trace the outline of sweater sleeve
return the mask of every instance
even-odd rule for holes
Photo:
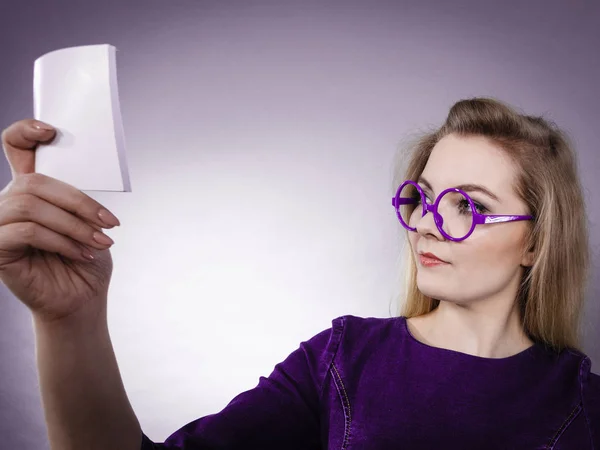
[[[342,316],[332,320],[332,326],[300,344],[298,348],[283,361],[277,364],[269,377],[260,376],[258,386],[239,394],[220,412],[202,417],[189,423],[173,433],[162,443],[153,443],[144,432],[141,437],[141,450],[179,450],[246,449],[253,448],[266,450],[271,449],[319,449],[321,445],[319,407],[323,384],[340,342],[344,321]]]

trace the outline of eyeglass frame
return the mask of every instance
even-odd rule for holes
[[[459,242],[468,238],[473,232],[476,226],[482,224],[498,223],[525,220],[534,220],[534,216],[528,215],[503,215],[481,214],[477,212],[472,199],[467,193],[458,188],[448,188],[440,193],[433,204],[428,204],[424,193],[421,187],[415,182],[411,180],[406,180],[398,187],[395,197],[392,198],[392,204],[395,208],[397,216],[403,227],[410,231],[416,231],[416,227],[411,227],[405,223],[399,210],[400,205],[415,203],[418,200],[406,198],[400,199],[399,195],[402,190],[407,184],[411,184],[416,187],[421,196],[421,202],[423,206],[421,219],[429,212],[433,214],[435,224],[442,235],[447,239],[455,242]],[[471,227],[468,233],[462,238],[453,238],[443,231],[443,218],[438,212],[438,207],[440,199],[448,192],[457,192],[464,196],[468,201],[471,207],[473,218]]]

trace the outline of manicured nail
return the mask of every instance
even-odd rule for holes
[[[34,122],[33,127],[39,130],[43,130],[48,131],[54,130],[54,127],[39,121],[35,121],[37,122]]]
[[[82,256],[88,260],[94,260],[95,258],[92,253],[86,250],[83,250],[81,254],[82,254]]]
[[[114,242],[111,238],[100,232],[94,232],[93,235],[93,239],[97,242],[102,245],[112,245],[115,243]]]
[[[98,212],[99,219],[100,218],[106,225],[113,226],[120,226],[120,222],[119,221],[113,214],[108,211],[104,209],[103,209]]]

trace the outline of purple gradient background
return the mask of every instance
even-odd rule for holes
[[[220,411],[237,393],[251,388],[302,341],[330,326],[331,318],[345,314],[386,317],[396,288],[401,228],[388,201],[393,192],[391,165],[399,141],[416,129],[442,122],[450,105],[462,97],[493,95],[535,114],[545,114],[567,130],[576,142],[592,227],[593,273],[598,273],[599,219],[600,165],[597,130],[600,119],[600,27],[600,4],[541,0],[492,2],[470,1],[212,1],[166,1],[2,2],[0,127],[32,115],[33,60],[50,50],[79,45],[109,43],[117,47],[119,86],[133,193],[87,193],[116,212],[123,227],[108,232],[116,242],[112,250],[115,263],[109,302],[109,326],[129,398],[148,436],[161,441],[177,428],[198,417]],[[4,449],[48,449],[35,364],[34,339],[29,312],[2,286],[0,304],[0,447]],[[600,281],[592,276],[585,316],[585,350],[599,371]],[[2,159],[2,187],[10,181],[9,165]]]

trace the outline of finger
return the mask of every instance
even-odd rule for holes
[[[117,217],[114,223],[109,222],[105,223],[99,215],[102,211],[104,218],[109,219],[111,215],[114,216],[109,210],[95,200],[69,184],[48,176],[37,173],[29,173],[31,174],[20,175],[12,184],[8,189],[9,196],[27,194],[32,194],[58,207],[75,215],[86,222],[92,223],[104,228],[110,228],[121,225]]]
[[[2,132],[2,143],[4,151],[11,168],[12,178],[15,179],[18,175],[35,172],[35,149],[40,142],[46,143],[52,140],[56,135],[56,131],[54,127],[39,121],[32,119],[25,119],[13,123]]]
[[[41,225],[55,232],[68,237],[78,242],[94,248],[103,250],[110,247],[114,242],[100,230],[98,226],[93,226],[70,213],[32,194],[5,196],[0,202],[0,226],[20,222],[33,222]]]
[[[2,260],[5,260],[4,252],[9,251],[19,253],[25,251],[29,248],[33,248],[60,254],[70,259],[84,261],[90,261],[81,254],[85,246],[78,244],[73,240],[59,233],[53,231],[37,223],[31,222],[18,222],[5,225],[0,227],[0,248],[4,249],[0,256]],[[2,261],[3,265],[9,262]],[[92,254],[94,249],[90,249]]]

